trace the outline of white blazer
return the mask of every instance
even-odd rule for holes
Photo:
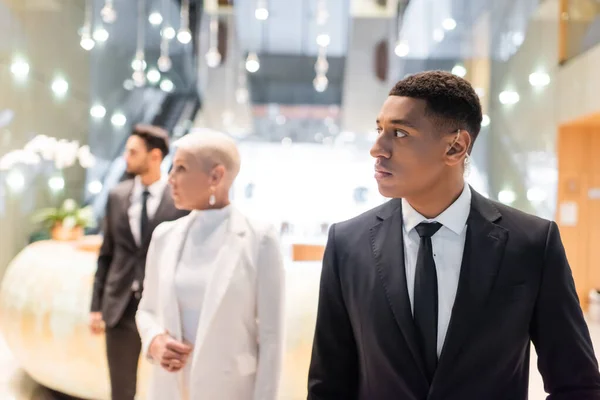
[[[284,335],[284,270],[277,232],[271,227],[249,220],[233,207],[225,240],[218,254],[218,265],[208,285],[199,323],[194,350],[188,361],[191,365],[188,396],[190,400],[277,400],[283,359]],[[135,318],[142,341],[142,352],[152,362],[148,352],[150,343],[156,335],[167,332],[177,340],[182,340],[180,314],[174,286],[174,273],[193,217],[187,216],[178,220],[162,223],[154,231],[148,252],[143,295]],[[183,371],[176,373],[166,371],[157,363],[153,363],[148,390],[148,400],[181,400],[186,392],[183,386]]]

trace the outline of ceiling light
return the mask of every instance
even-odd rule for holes
[[[394,51],[397,56],[400,57],[404,57],[408,55],[410,50],[409,46],[408,45],[405,41],[400,41],[402,42],[398,42],[396,46]]]
[[[467,73],[467,69],[462,65],[459,64],[454,66],[451,72],[455,75],[463,78],[465,77]]]
[[[97,105],[92,106],[90,110],[90,114],[93,118],[98,119],[104,118],[106,114],[106,109],[101,105],[97,104]]]
[[[161,77],[161,76],[160,72],[156,69],[153,68],[149,70],[147,74],[147,78],[150,83],[155,84],[159,82]]]
[[[22,191],[25,186],[25,178],[21,171],[15,170],[11,170],[6,177],[6,183],[11,190],[13,192],[17,193]]]
[[[278,115],[275,119],[275,120],[278,125],[282,125],[285,124],[286,120],[286,117],[283,115]]]
[[[162,90],[166,92],[172,92],[174,89],[174,85],[172,81],[168,79],[163,79],[160,84],[161,91]]]
[[[148,20],[152,26],[156,26],[160,25],[162,23],[163,19],[162,15],[158,12],[153,12],[149,15]]]
[[[547,86],[550,82],[551,81],[550,77],[547,73],[541,72],[536,72],[529,75],[529,83],[534,87],[540,87]]]
[[[250,52],[247,57],[245,66],[248,72],[253,73],[257,72],[260,68],[260,63],[257,54],[254,52]]]
[[[474,89],[477,95],[481,98],[485,96],[485,91],[484,89],[480,87],[477,87]]]
[[[439,28],[436,28],[433,33],[433,37],[434,41],[438,43],[442,42],[445,36],[445,34],[443,30]]]
[[[62,78],[56,78],[52,83],[51,88],[55,95],[59,97],[63,97],[68,91],[69,87],[68,82],[67,82]]]
[[[514,91],[504,91],[499,94],[499,101],[504,105],[510,105],[518,103],[520,99],[520,97],[518,93]]]
[[[313,81],[313,85],[316,91],[319,92],[323,92],[327,89],[328,85],[328,78],[324,75],[318,74]]]
[[[132,79],[134,83],[135,86],[140,87],[144,86],[146,82],[146,76],[144,72],[142,71],[135,71],[132,75]]]
[[[257,8],[255,11],[255,18],[258,20],[263,21],[267,20],[269,16],[269,12],[266,8],[262,7],[261,8]]]
[[[118,113],[114,113],[111,118],[111,122],[114,126],[118,127],[122,127],[126,124],[127,120],[125,115],[119,112]]]
[[[48,185],[52,192],[57,192],[63,190],[65,186],[65,182],[63,177],[57,176],[55,176],[48,179]]]
[[[103,28],[99,28],[95,30],[93,34],[93,39],[98,42],[105,42],[109,37],[109,32],[105,29]]]
[[[455,20],[451,18],[448,18],[443,21],[442,26],[445,30],[450,31],[454,30],[456,28],[457,24]]]
[[[165,28],[164,28],[161,33],[161,36],[169,40],[173,39],[176,35],[176,32],[174,28],[169,26]]]
[[[25,61],[21,59],[16,59],[11,65],[10,69],[12,74],[18,79],[21,80],[25,79],[28,75],[30,68],[29,64]]]
[[[512,204],[516,200],[516,196],[515,192],[511,190],[505,189],[506,190],[501,190],[498,194],[498,200],[502,203],[508,205]]]
[[[543,202],[547,197],[547,195],[545,191],[539,188],[535,188],[528,189],[527,194],[527,198],[530,202],[539,203]]]
[[[123,85],[124,89],[128,90],[129,91],[134,89],[135,87],[135,85],[133,81],[134,80],[128,79],[124,81]]]
[[[282,145],[286,146],[290,146],[292,143],[292,139],[288,137],[284,137],[286,138],[283,138],[281,142],[282,144]]]
[[[211,47],[207,52],[205,55],[205,59],[208,67],[213,68],[215,68],[219,66],[221,62],[222,57],[219,51],[216,47]]]
[[[101,10],[101,16],[104,23],[110,24],[116,21],[117,15],[112,4],[112,2],[107,1],[105,5]]]
[[[486,127],[490,125],[490,117],[486,114],[485,113],[482,117],[481,127]]]
[[[139,71],[140,70],[144,71],[147,67],[147,64],[145,60],[139,58],[135,58],[132,62],[131,64],[131,68],[135,71]]]
[[[88,51],[92,50],[95,46],[95,42],[91,37],[88,32],[88,34],[83,34],[80,41],[80,45],[84,50]]]
[[[168,72],[172,67],[172,62],[169,56],[167,55],[164,55],[160,56],[157,62],[158,69],[162,72]]]
[[[327,47],[330,43],[330,36],[327,34],[321,34],[317,36],[316,41],[319,46],[323,47]]]
[[[180,29],[178,33],[177,34],[177,38],[179,42],[183,44],[187,44],[191,41],[192,37],[191,33],[189,29]]]
[[[87,189],[89,193],[94,194],[99,194],[102,190],[103,186],[101,182],[99,180],[95,180],[88,183],[90,184],[87,185]]]

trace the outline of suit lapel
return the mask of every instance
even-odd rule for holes
[[[393,199],[381,212],[378,217],[381,221],[370,229],[370,237],[377,271],[383,286],[387,300],[397,323],[411,352],[417,366],[422,371],[424,380],[425,378],[423,362],[418,344],[408,291],[406,279],[401,201],[400,199]]]
[[[161,200],[157,209],[152,219],[149,220],[149,228],[146,233],[145,237],[141,239],[142,248],[147,248],[151,239],[152,234],[155,229],[160,223],[165,221],[169,219],[167,213],[167,211],[172,202],[170,195],[170,189],[167,185],[163,190]]]
[[[138,247],[132,232],[130,223],[129,214],[129,209],[131,205],[131,198],[134,186],[134,180],[133,179],[126,181],[128,183],[124,188],[122,195],[123,197],[121,214],[126,222],[123,226],[126,227],[124,234],[124,236],[129,243],[134,247]]]
[[[237,266],[240,257],[246,231],[246,225],[244,220],[240,213],[234,208],[232,208],[226,238],[217,255],[217,259],[214,264],[218,266],[213,273],[209,283],[204,297],[201,316],[196,337],[195,354],[199,352],[206,338],[207,333],[224,296]]]
[[[494,223],[502,216],[491,202],[472,190],[471,210],[467,222],[467,235],[456,297],[448,330],[435,377],[434,383],[455,366],[454,361],[465,341],[480,317],[499,270],[508,238],[508,231]]]
[[[163,266],[164,268],[161,275],[161,279],[166,283],[160,285],[166,289],[164,296],[166,303],[165,310],[170,310],[163,315],[167,322],[165,328],[168,329],[171,336],[178,340],[182,340],[182,335],[179,306],[175,290],[175,272],[180,260],[189,229],[194,219],[192,215],[177,221],[177,222],[164,250]]]

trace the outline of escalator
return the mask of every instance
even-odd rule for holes
[[[176,139],[187,133],[191,127],[193,119],[200,108],[200,101],[196,93],[171,93],[162,97],[159,104],[148,104],[142,115],[132,125],[139,123],[151,124],[162,127],[169,132],[171,143]],[[114,155],[112,160],[105,170],[100,180],[102,184],[102,191],[96,195],[88,194],[86,203],[92,205],[95,214],[100,218],[104,215],[106,201],[110,190],[122,180],[130,178],[126,172],[126,165],[122,156],[128,136],[128,134],[122,141]],[[168,173],[172,163],[171,154],[164,159],[161,167],[164,173]]]

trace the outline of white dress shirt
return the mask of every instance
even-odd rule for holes
[[[436,218],[428,219],[417,212],[406,200],[402,199],[403,227],[403,235],[405,251],[405,266],[408,292],[412,310],[414,314],[414,288],[416,267],[420,238],[414,227],[423,222],[437,222],[443,225],[437,233],[431,237],[438,282],[438,327],[437,348],[438,358],[441,353],[448,328],[457,291],[466,236],[466,223],[470,212],[471,200],[471,192],[469,187],[466,183],[463,191],[457,200],[441,214]]]
[[[144,187],[139,176],[134,177],[134,186],[130,198],[130,206],[128,210],[128,214],[131,231],[135,240],[137,245],[141,246],[141,218]],[[163,193],[167,185],[167,179],[162,178],[148,186],[149,195],[147,201],[147,211],[149,220],[153,219],[162,199]]]

